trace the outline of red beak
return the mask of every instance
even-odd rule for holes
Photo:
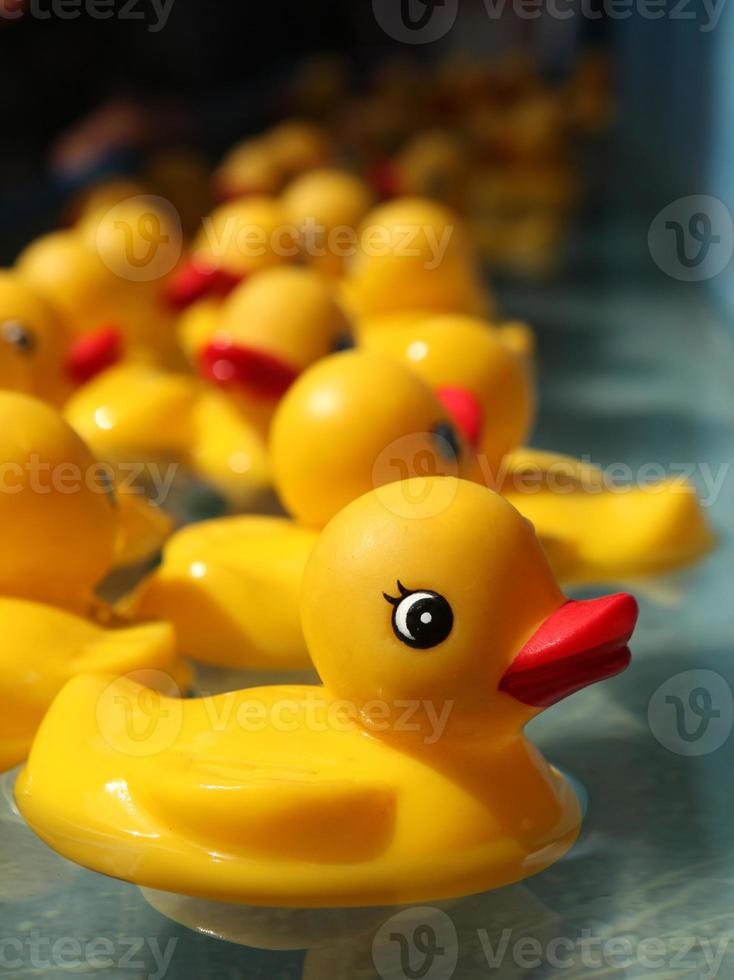
[[[204,378],[221,386],[243,386],[253,397],[265,399],[276,399],[281,397],[297,377],[298,372],[284,361],[269,353],[223,340],[209,342],[201,351],[199,357],[200,372]]]
[[[76,384],[82,384],[119,361],[123,352],[123,344],[121,331],[117,327],[107,326],[73,340],[67,353],[65,365],[67,373]]]
[[[456,386],[441,386],[436,389],[436,393],[449,414],[451,419],[467,441],[473,448],[477,448],[481,432],[482,416],[481,406],[476,396],[470,390]]]
[[[525,645],[500,680],[499,689],[528,705],[545,708],[588,685],[612,676],[624,670],[630,662],[630,652],[627,646],[635,626],[638,613],[637,601],[630,594],[622,593],[586,601],[569,600],[547,619]]]
[[[223,297],[229,294],[244,278],[219,267],[208,266],[189,260],[176,270],[166,285],[166,293],[169,304],[174,309],[181,310],[197,300],[208,296]]]
[[[388,159],[374,161],[369,167],[367,173],[367,180],[380,200],[389,199],[399,195],[401,181],[396,167]]]

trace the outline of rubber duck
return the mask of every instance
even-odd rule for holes
[[[196,365],[200,377],[164,371],[152,365],[124,364],[108,370],[75,392],[65,407],[66,418],[102,459],[114,462],[148,460],[158,462],[174,462],[213,485],[225,499],[231,511],[250,509],[261,502],[271,486],[266,453],[266,435],[279,399],[301,371],[311,363],[350,342],[349,325],[334,297],[334,290],[328,280],[312,270],[285,266],[265,270],[245,281],[202,319],[195,309],[212,300],[201,301],[187,310],[182,345]]]
[[[370,489],[404,477],[429,473],[466,475],[472,465],[468,448],[449,421],[447,411],[427,384],[396,360],[373,352],[353,350],[326,357],[304,372],[281,400],[271,425],[269,449],[271,472],[277,493],[292,517],[236,516],[207,521],[181,529],[165,544],[162,563],[141,586],[131,601],[130,613],[174,621],[187,655],[201,662],[230,667],[288,670],[310,666],[298,616],[298,598],[305,564],[319,531],[340,508]]]
[[[416,317],[409,325],[396,323],[369,330],[360,335],[360,342],[365,348],[396,357],[435,390],[474,451],[473,479],[481,479],[484,472],[497,473],[505,455],[525,442],[533,425],[535,410],[534,384],[528,363],[533,345],[532,331],[525,325],[512,323],[496,329],[486,320],[455,314]]]
[[[119,203],[103,215],[94,210],[74,228],[50,233],[36,240],[21,253],[16,264],[17,271],[56,309],[77,341],[69,362],[76,381],[83,382],[105,368],[124,359],[153,362],[171,366],[180,364],[172,315],[168,310],[163,291],[164,275],[169,272],[178,253],[175,230],[167,228],[165,215],[147,205],[148,198],[133,198]],[[148,232],[166,241],[159,251],[155,238],[147,239]],[[145,256],[149,253],[155,266],[146,266]],[[131,239],[123,232],[124,227],[131,231]],[[153,275],[149,281],[135,277]]]
[[[287,221],[297,229],[301,254],[306,264],[328,275],[341,276],[356,245],[356,231],[372,205],[372,194],[364,180],[346,171],[334,169],[317,169],[309,172],[291,182],[281,197],[281,201]]]
[[[466,181],[471,168],[470,154],[468,149],[455,134],[444,130],[425,130],[413,137],[388,164],[377,169],[378,189],[387,197],[402,195],[429,198],[459,209],[463,209]]]
[[[198,344],[197,361],[201,375],[243,403],[248,411],[257,415],[263,410],[268,417],[278,400],[303,370],[316,361],[332,352],[352,345],[350,324],[337,301],[336,291],[329,280],[311,269],[281,266],[265,270],[240,285],[221,306],[216,322],[210,321],[211,332],[204,343],[203,331],[199,330],[182,339],[183,347],[191,350]]]
[[[0,275],[0,388],[18,391],[44,399],[57,406],[61,405],[72,390],[74,367],[69,358],[71,338],[64,322],[53,308],[23,277],[13,270],[1,270]]]
[[[523,735],[526,722],[567,696],[626,668],[638,608],[632,596],[621,594],[580,602],[563,597],[529,523],[498,495],[474,483],[434,476],[395,483],[355,500],[324,529],[307,565],[301,605],[304,633],[324,686],[271,686],[188,700],[168,699],[126,679],[76,677],[61,692],[42,724],[15,791],[20,813],[45,842],[68,858],[95,870],[148,887],[221,901],[276,907],[361,907],[438,900],[486,891],[529,877],[554,863],[573,845],[581,825],[581,807],[569,782]]]
[[[360,341],[366,348],[394,356],[433,387],[472,450],[471,478],[501,492],[532,522],[547,551],[556,576],[566,583],[605,582],[647,576],[694,562],[711,549],[714,539],[692,484],[673,478],[648,486],[613,487],[598,467],[558,454],[523,448],[532,426],[535,406],[534,389],[528,363],[532,348],[532,334],[525,324],[511,323],[494,328],[481,320],[451,315],[414,319],[410,325],[395,323],[360,334]]]
[[[229,396],[191,375],[165,371],[153,365],[129,363],[110,368],[75,391],[64,406],[64,417],[92,449],[97,457],[119,468],[121,464],[153,464],[159,474],[161,467],[172,466],[206,481],[221,494],[232,510],[255,507],[269,491],[270,480],[265,441],[259,426],[235,406]]]
[[[412,311],[451,312],[484,315],[491,312],[491,300],[479,276],[475,257],[465,235],[459,216],[444,205],[421,198],[398,198],[376,208],[367,215],[359,231],[357,252],[351,262],[345,284],[345,298],[349,308],[359,318]]]
[[[166,284],[168,303],[175,310],[181,311],[191,304],[204,299],[222,299],[245,279],[266,268],[293,260],[299,254],[292,229],[288,227],[282,207],[277,199],[263,195],[256,195],[222,204],[204,219],[200,232],[194,239],[189,256],[177,268]]]
[[[277,195],[288,181],[310,170],[325,166],[329,160],[330,152],[328,137],[317,124],[306,121],[288,120],[257,137],[249,138],[235,145],[227,154],[215,172],[213,179],[215,195],[221,202],[254,195]]]
[[[0,767],[14,765],[22,759],[44,710],[67,679],[78,670],[126,671],[147,668],[173,673],[182,682],[186,673],[176,659],[173,627],[163,623],[133,624],[115,615],[93,593],[114,562],[122,523],[119,506],[106,469],[99,465],[82,441],[51,406],[20,393],[1,391],[0,396],[0,454],[3,486],[0,501],[4,531],[0,545],[0,621],[6,641],[0,652]]]

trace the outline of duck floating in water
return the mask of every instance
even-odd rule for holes
[[[277,492],[293,518],[244,515],[207,521],[181,529],[166,542],[162,562],[134,595],[131,608],[140,614],[174,621],[185,653],[202,662],[231,667],[286,670],[311,666],[300,626],[298,600],[305,563],[322,526],[342,507],[373,487],[404,477],[424,473],[467,476],[471,469],[471,457],[438,397],[420,378],[395,360],[373,352],[353,350],[326,357],[303,373],[282,399],[271,426],[269,459]]]
[[[65,681],[79,671],[93,670],[114,674],[150,668],[185,684],[188,673],[177,659],[173,627],[161,621],[135,624],[112,612],[93,592],[115,560],[124,518],[117,499],[107,474],[72,429],[51,406],[24,395],[0,391],[0,455],[4,492],[0,496],[3,532],[0,542],[0,743],[0,768],[9,768],[23,759],[43,713]]]
[[[493,889],[532,875],[558,860],[573,845],[582,819],[579,804],[567,780],[526,740],[522,728],[533,716],[575,691],[625,669],[637,611],[633,597],[623,594],[580,603],[564,599],[529,523],[498,495],[476,484],[444,476],[396,482],[355,500],[326,527],[308,561],[301,606],[307,644],[325,686],[274,686],[191,700],[171,700],[125,679],[76,678],[66,686],[45,718],[16,789],[17,805],[32,828],[54,849],[89,868],[148,887],[232,902],[293,908],[383,905],[443,899]]]

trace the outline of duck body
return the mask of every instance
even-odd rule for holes
[[[340,512],[322,532],[309,558],[302,589],[301,614],[307,646],[325,686],[269,686],[187,701],[168,699],[126,679],[77,677],[67,685],[46,717],[15,791],[18,805],[29,823],[50,846],[83,865],[145,886],[218,900],[282,907],[366,906],[441,899],[500,886],[541,870],[570,848],[579,830],[581,811],[572,789],[521,734],[528,719],[573,691],[625,668],[637,608],[629,595],[576,604],[563,599],[530,525],[496,494],[473,483],[441,476],[390,484],[364,495]]]
[[[299,907],[384,905],[449,897],[507,884],[552,864],[574,842],[580,822],[579,806],[570,787],[519,734],[498,746],[481,738],[442,746],[439,759],[405,751],[357,725],[341,704],[316,686],[257,688],[182,702],[166,699],[122,678],[112,686],[96,678],[78,678],[63,690],[37,739],[31,764],[16,789],[23,815],[48,844],[72,860],[107,874],[168,891],[257,905]],[[176,718],[176,739],[157,754],[138,758],[120,751],[135,730],[145,731],[146,715],[133,709],[141,703],[158,717]],[[106,715],[103,734],[96,728],[96,706],[101,698],[129,707]],[[284,714],[284,730],[257,722]],[[70,773],[66,763],[73,753],[84,762]],[[500,801],[491,789],[500,783],[508,790]],[[329,729],[327,717],[336,718],[342,730]],[[165,722],[159,736],[167,742]]]
[[[137,616],[153,616],[174,622],[184,654],[199,662],[228,667],[285,669],[310,667],[310,660],[300,624],[299,600],[304,568],[318,535],[316,531],[299,526],[287,518],[246,515],[222,518],[188,526],[175,533],[165,545],[161,564],[133,598],[131,607]]]

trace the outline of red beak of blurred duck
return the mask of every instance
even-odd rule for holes
[[[436,394],[448,413],[451,420],[471,447],[477,449],[480,440],[482,424],[482,409],[478,398],[468,389],[457,386],[439,386],[436,390]]]
[[[539,708],[546,708],[588,685],[612,676],[624,670],[630,662],[630,652],[627,645],[632,635],[638,616],[638,607],[634,598],[625,592],[597,599],[582,601],[569,600],[551,615],[524,645],[500,680],[499,689],[525,704]]]
[[[238,276],[220,267],[208,266],[189,260],[181,265],[173,274],[166,284],[166,295],[169,305],[175,310],[181,310],[198,300],[207,297],[223,298],[244,280],[244,276]]]
[[[72,342],[66,356],[65,368],[68,375],[75,384],[83,384],[121,359],[123,351],[123,340],[121,332],[116,326],[106,326],[82,336]]]
[[[250,347],[236,344],[226,340],[216,340],[207,344],[199,353],[199,367],[201,375],[207,380],[224,387],[240,387],[253,397],[265,400],[279,399],[295,380],[299,374],[293,367],[273,354]]]

